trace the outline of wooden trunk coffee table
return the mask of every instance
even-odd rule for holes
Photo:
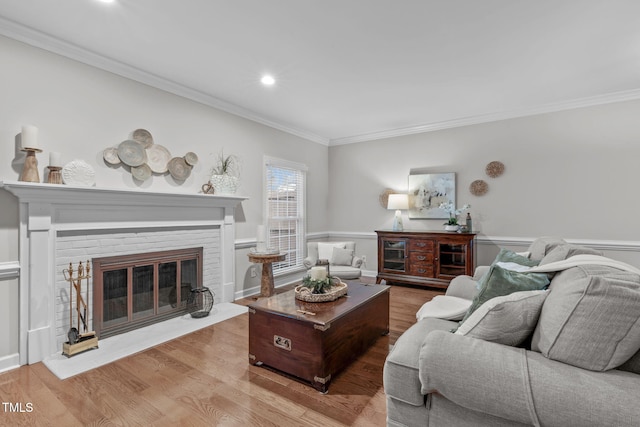
[[[363,353],[382,335],[389,334],[389,286],[381,285],[367,285],[356,282],[348,282],[348,295],[332,302],[310,303],[296,300],[294,290],[256,301],[249,305],[249,363],[256,365],[264,365],[290,375],[309,384],[321,392],[327,392],[332,377]]]

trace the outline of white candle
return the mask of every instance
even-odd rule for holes
[[[22,127],[21,139],[22,149],[31,148],[39,149],[38,140],[38,127],[31,125],[26,125]]]
[[[325,267],[319,266],[315,266],[317,267],[312,267],[310,271],[310,276],[312,280],[321,280],[326,279],[327,276],[327,272]]]
[[[257,244],[256,248],[258,252],[266,252],[266,230],[264,225],[258,225],[257,230]]]
[[[61,153],[57,152],[50,152],[49,161],[49,166],[56,167],[60,167],[62,166],[61,159]]]

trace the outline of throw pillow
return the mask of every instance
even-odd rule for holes
[[[333,250],[335,247],[344,249],[346,247],[346,243],[342,242],[318,242],[318,258],[323,259],[330,260],[333,254]]]
[[[463,322],[477,309],[485,302],[495,297],[506,295],[519,291],[536,290],[541,290],[546,288],[549,284],[549,280],[546,274],[542,273],[524,273],[504,269],[497,265],[492,265],[487,273],[481,280],[481,287],[479,292],[474,298],[470,307],[463,319]]]
[[[520,345],[535,330],[543,304],[548,292],[543,290],[523,291],[499,297],[494,298],[483,304],[464,321],[457,330],[455,334],[463,335],[511,346]]]
[[[640,275],[606,266],[585,265],[571,268],[558,274],[554,278],[531,343],[532,349],[551,359],[593,371],[603,371],[618,367],[632,357],[640,348]]]
[[[353,251],[348,249],[339,248],[334,246],[332,256],[330,259],[330,265],[336,265],[351,266],[353,258]]]
[[[493,265],[499,262],[509,262],[531,267],[538,265],[539,261],[535,260],[532,260],[527,257],[510,250],[502,248],[499,253],[496,257],[492,264]]]

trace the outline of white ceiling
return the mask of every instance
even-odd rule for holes
[[[640,99],[640,1],[636,0],[159,0],[117,0],[110,5],[94,0],[0,0],[0,33],[28,43],[322,143],[340,144],[627,99]],[[258,83],[262,73],[272,73],[278,82],[269,89]]]

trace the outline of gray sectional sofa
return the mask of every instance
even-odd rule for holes
[[[427,317],[418,321],[399,338],[387,358],[384,368],[384,387],[387,398],[387,425],[392,426],[628,426],[640,426],[640,269],[603,257],[591,249],[568,244],[561,239],[541,238],[533,242],[526,257],[535,261],[527,270],[516,273],[505,269],[513,263],[496,262],[481,275],[455,278],[451,287],[460,295],[473,296],[475,309],[461,322]],[[546,275],[549,280],[548,288],[538,283],[522,290],[516,287],[533,275]],[[501,286],[510,280],[516,291],[498,290],[499,296],[485,295],[493,285]]]

